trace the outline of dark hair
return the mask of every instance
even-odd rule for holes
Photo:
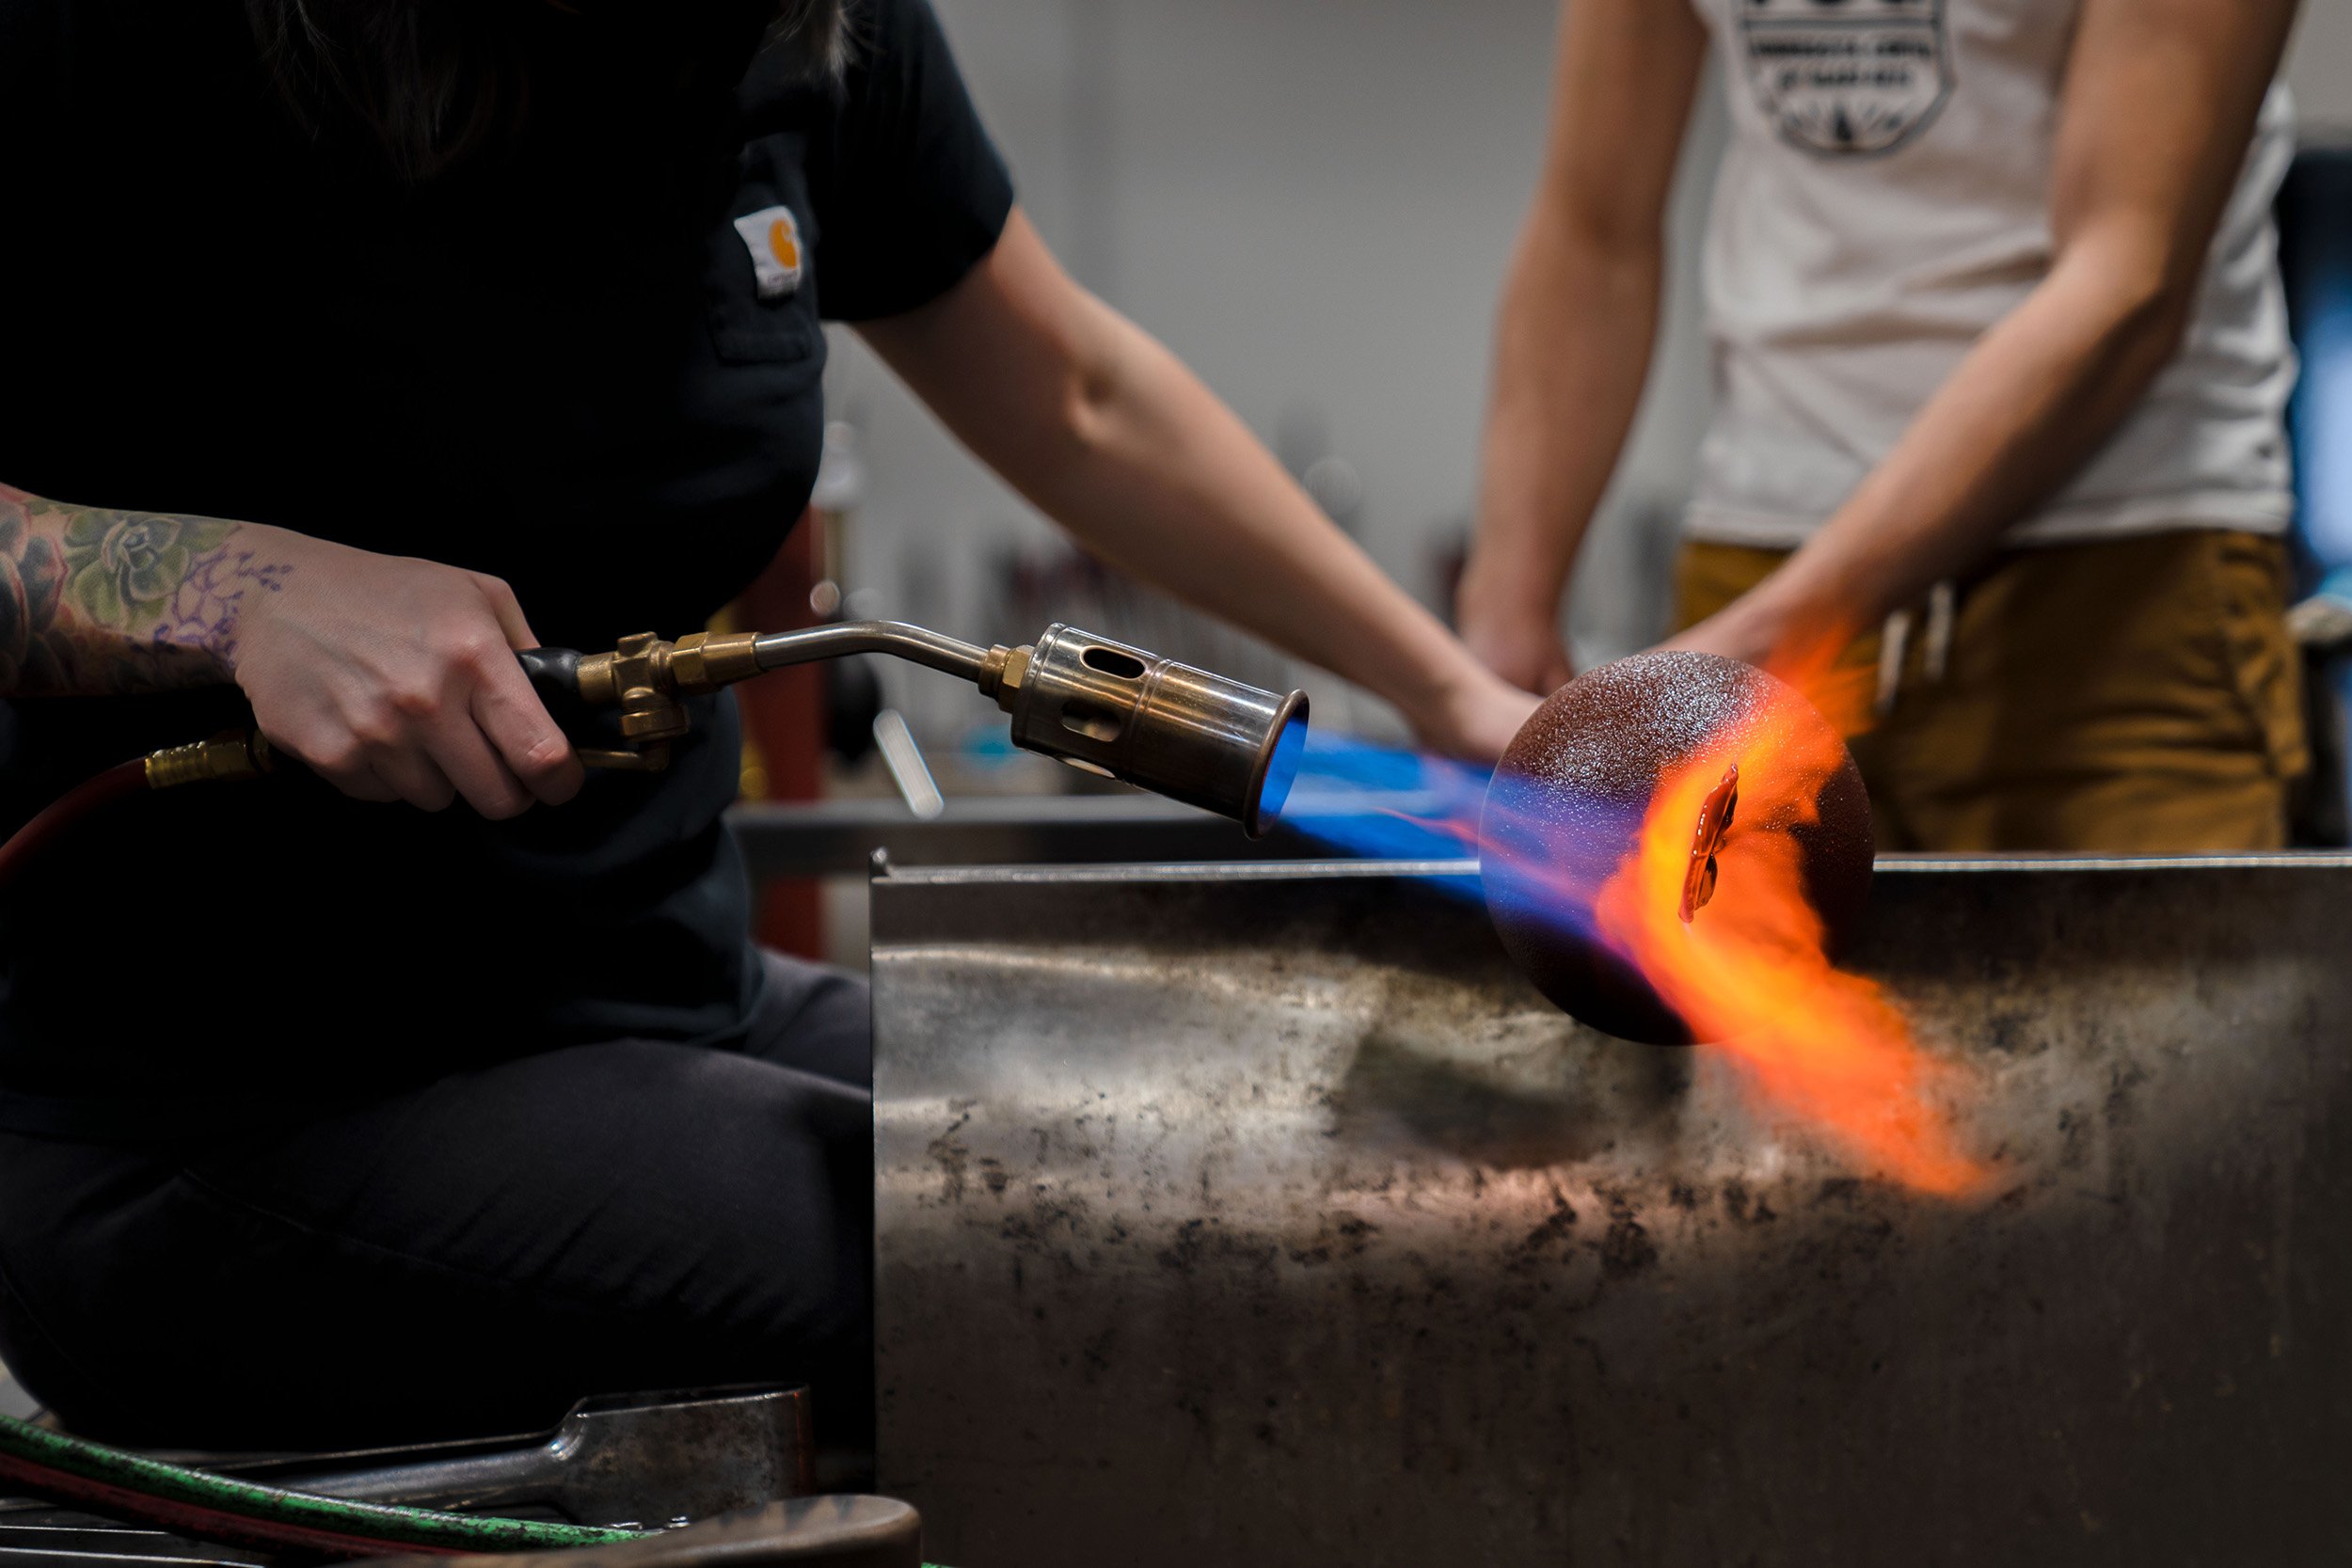
[[[528,117],[535,85],[550,52],[576,44],[582,34],[701,45],[729,35],[745,38],[764,24],[767,47],[787,51],[812,72],[839,70],[845,46],[847,0],[245,0],[248,20],[266,67],[296,120],[313,135],[354,126],[376,146],[394,176],[409,183],[426,181],[513,139]]]

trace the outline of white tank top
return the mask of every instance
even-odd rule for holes
[[[1785,548],[1801,544],[1883,459],[1975,343],[2043,279],[2055,255],[2049,207],[2059,91],[2074,33],[2078,0],[1692,0],[1717,38],[1735,131],[1715,196],[1704,273],[1717,394],[1688,530],[1694,537]],[[2220,230],[2185,346],[2126,424],[2062,492],[2007,535],[2008,544],[2044,544],[2202,526],[2282,532],[2294,506],[2283,413],[2296,378],[2270,209],[2293,153],[2293,108],[2282,86],[2269,95],[2243,179]]]

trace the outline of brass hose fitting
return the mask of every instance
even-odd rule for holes
[[[268,741],[257,731],[225,732],[205,741],[160,750],[144,757],[145,785],[152,791],[202,783],[228,782],[256,778],[271,771],[272,758]]]

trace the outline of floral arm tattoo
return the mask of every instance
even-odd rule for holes
[[[259,595],[279,592],[292,566],[260,558],[251,530],[231,521],[65,506],[0,485],[0,697],[135,692],[221,683],[232,669],[240,613]]]

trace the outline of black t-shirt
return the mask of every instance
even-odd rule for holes
[[[695,630],[771,561],[810,494],[821,443],[822,320],[886,317],[936,298],[994,246],[1013,198],[926,0],[857,0],[847,72],[817,82],[759,40],[759,15],[723,40],[717,91],[678,86],[682,72],[606,58],[543,91],[527,136],[490,164],[405,189],[336,136],[301,134],[261,69],[240,0],[0,0],[0,482],[76,504],[232,517],[503,576],[548,642],[595,651],[631,632]],[[734,706],[707,702],[665,775],[594,773],[579,800],[504,823],[347,800],[310,780],[144,796],[76,833],[0,897],[0,1125],[142,1133],[330,1102],[486,1062],[603,1037],[724,1039],[753,1000],[745,877],[720,819],[739,772]],[[244,721],[236,691],[20,701],[0,705],[0,832],[98,768]]]

